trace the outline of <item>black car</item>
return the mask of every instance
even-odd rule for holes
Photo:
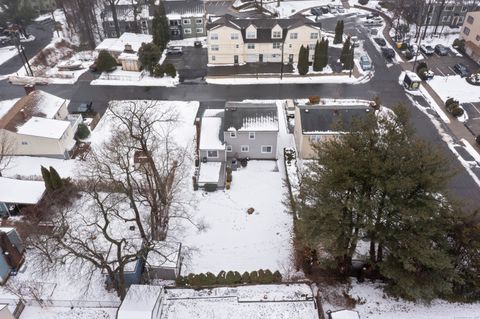
[[[197,48],[202,48],[203,46],[201,41],[194,41],[194,47]]]
[[[395,56],[395,51],[393,49],[389,48],[381,48],[382,55],[387,59],[393,59]]]
[[[467,66],[466,66],[462,63],[458,63],[453,66],[454,71],[458,74],[462,76],[460,77],[465,77],[469,75],[469,72]]]
[[[380,46],[386,46],[386,42],[385,39],[378,37],[376,37],[372,39],[376,42],[374,43],[376,43]]]
[[[445,56],[448,55],[449,51],[449,49],[443,45],[439,44],[437,45],[436,45],[434,49],[437,54],[441,56]]]

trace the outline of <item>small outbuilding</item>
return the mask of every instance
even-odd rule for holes
[[[345,310],[331,311],[329,310],[327,311],[328,319],[360,319],[360,316],[358,312],[353,310]]]
[[[22,207],[30,205],[36,205],[41,200],[46,189],[43,181],[20,180],[2,177],[0,177],[0,217],[7,217],[18,214]]]
[[[131,285],[117,313],[117,319],[159,319],[161,318],[163,302],[164,290],[163,286],[137,285]]]
[[[0,284],[4,284],[6,282],[10,275],[15,274],[23,263],[24,261],[24,253],[25,249],[20,238],[20,237],[15,229],[10,227],[0,227]]]

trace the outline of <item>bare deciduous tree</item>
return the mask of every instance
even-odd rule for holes
[[[14,139],[6,132],[2,130],[0,130],[0,177],[2,176],[2,172],[10,165],[12,158],[11,156],[14,155],[15,150],[16,146]]]

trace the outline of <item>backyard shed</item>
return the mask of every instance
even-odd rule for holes
[[[117,313],[117,319],[161,319],[164,291],[163,286],[135,285],[131,285]]]
[[[0,217],[7,217],[14,213],[18,213],[20,206],[25,205],[36,205],[41,199],[45,191],[45,185],[43,181],[20,180],[2,177],[0,177]]]
[[[180,273],[182,263],[181,252],[182,243],[174,242],[170,242],[160,241],[155,243],[154,250],[150,251],[147,258],[145,268],[150,279],[175,280]]]
[[[5,283],[8,278],[11,274],[16,272],[20,267],[24,261],[24,257],[23,255],[25,250],[20,238],[18,234],[14,228],[8,227],[0,227],[0,284]]]

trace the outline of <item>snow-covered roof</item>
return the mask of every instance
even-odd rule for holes
[[[166,293],[166,317],[173,319],[195,318],[200,319],[221,319],[225,318],[234,319],[262,319],[266,318],[285,319],[318,319],[318,312],[314,304],[311,288],[305,284],[291,284],[289,285],[266,285],[235,287],[226,287],[202,290],[184,289],[168,289]]]
[[[138,55],[135,53],[129,53],[123,52],[118,56],[118,60],[129,60],[138,61]]]
[[[60,139],[70,125],[70,121],[66,121],[44,118],[34,116],[25,123],[17,128],[17,133],[25,135],[36,136],[50,138]]]
[[[10,111],[10,110],[20,98],[15,98],[17,99],[12,99],[0,101],[0,119],[6,114]]]
[[[161,241],[154,244],[154,250],[150,251],[148,254],[146,262],[148,267],[157,268],[173,268],[177,267],[180,255],[181,247],[181,243],[175,242],[169,242]]]
[[[26,97],[22,98],[22,100],[26,98],[31,98],[36,105],[37,112],[44,114],[46,118],[53,118],[57,113],[62,106],[67,100],[51,94],[41,90],[36,90],[32,92]]]
[[[198,182],[203,184],[204,183],[218,183],[219,179],[220,171],[222,163],[220,162],[209,162],[205,163],[202,163],[200,167],[200,173]]]
[[[411,80],[416,82],[420,82],[422,81],[418,75],[417,74],[417,73],[409,71],[404,72],[407,74],[410,79]]]
[[[200,138],[200,143],[199,147],[203,150],[224,150],[225,146],[220,139],[220,132],[222,125],[222,119],[219,117],[202,117],[201,129]]]
[[[0,177],[0,202],[8,203],[27,204],[37,204],[42,197],[45,191],[45,185],[43,181],[38,181],[20,180],[2,177]]]
[[[118,311],[117,319],[151,319],[153,314],[152,313],[157,303],[161,301],[163,286],[139,285],[131,285]]]
[[[125,45],[130,45],[133,51],[137,52],[143,43],[149,43],[153,41],[153,36],[148,34],[138,34],[125,32],[118,38],[108,38],[103,40],[96,48],[97,51],[104,50],[116,52],[123,52],[125,49]]]
[[[330,315],[331,319],[360,319],[359,313],[357,311],[349,310],[338,310],[340,311],[335,311],[330,313]]]
[[[278,131],[279,129],[277,110],[276,104],[261,104],[237,102],[226,102],[225,113],[224,131],[230,131],[234,130],[239,131]]]

